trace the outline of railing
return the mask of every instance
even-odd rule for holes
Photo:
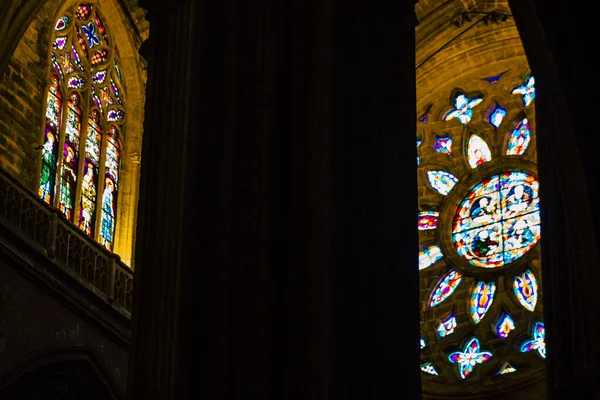
[[[44,253],[49,259],[111,305],[125,316],[130,317],[133,291],[133,274],[130,268],[121,262],[118,256],[108,251],[91,238],[86,235],[64,217],[60,211],[46,204],[29,190],[0,169],[0,219],[39,251]]]

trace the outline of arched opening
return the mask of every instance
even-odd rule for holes
[[[66,350],[40,356],[15,369],[0,381],[0,398],[7,400],[32,400],[36,399],[53,400],[121,400],[123,396],[94,355],[89,351],[78,349],[74,350]]]

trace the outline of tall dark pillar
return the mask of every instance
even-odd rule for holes
[[[332,358],[333,364],[332,391],[334,399],[420,399],[419,340],[419,279],[417,263],[418,237],[416,226],[417,199],[415,45],[415,27],[414,0],[383,3],[348,0],[335,4],[334,39],[332,181],[333,192],[332,337]]]
[[[598,248],[600,212],[598,201],[598,151],[594,144],[597,140],[597,122],[592,118],[586,117],[597,113],[597,95],[600,85],[595,77],[597,68],[590,49],[595,48],[597,41],[596,16],[579,7],[562,6],[560,10],[548,2],[510,0],[510,5],[521,36],[528,60],[536,80],[536,117],[542,223],[542,260],[545,322],[546,326],[548,393],[550,399],[595,398],[600,391],[598,331],[600,315],[598,291],[599,266]]]
[[[148,1],[143,5],[152,30],[143,55],[149,59],[149,70],[136,252],[133,334],[128,393],[129,399],[158,400],[197,398],[218,399],[359,399],[419,398],[417,233],[415,227],[416,200],[414,42],[414,14],[412,2],[387,9],[353,2],[333,5],[319,0]]]

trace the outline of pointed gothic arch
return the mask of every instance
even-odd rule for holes
[[[7,400],[61,399],[86,400],[123,400],[124,396],[92,348],[67,348],[35,355],[21,365],[15,368],[0,379],[0,398]]]

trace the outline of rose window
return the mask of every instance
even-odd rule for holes
[[[544,375],[545,331],[542,316],[540,254],[541,229],[539,185],[537,175],[534,120],[535,79],[515,69],[495,76],[494,80],[482,77],[467,90],[457,88],[450,95],[450,101],[428,104],[426,113],[419,116],[417,145],[420,189],[418,220],[420,243],[419,263],[422,296],[421,351],[422,378],[430,385],[446,385],[444,390],[450,397],[471,385],[472,391],[494,390],[495,383],[511,381],[519,385]]]

